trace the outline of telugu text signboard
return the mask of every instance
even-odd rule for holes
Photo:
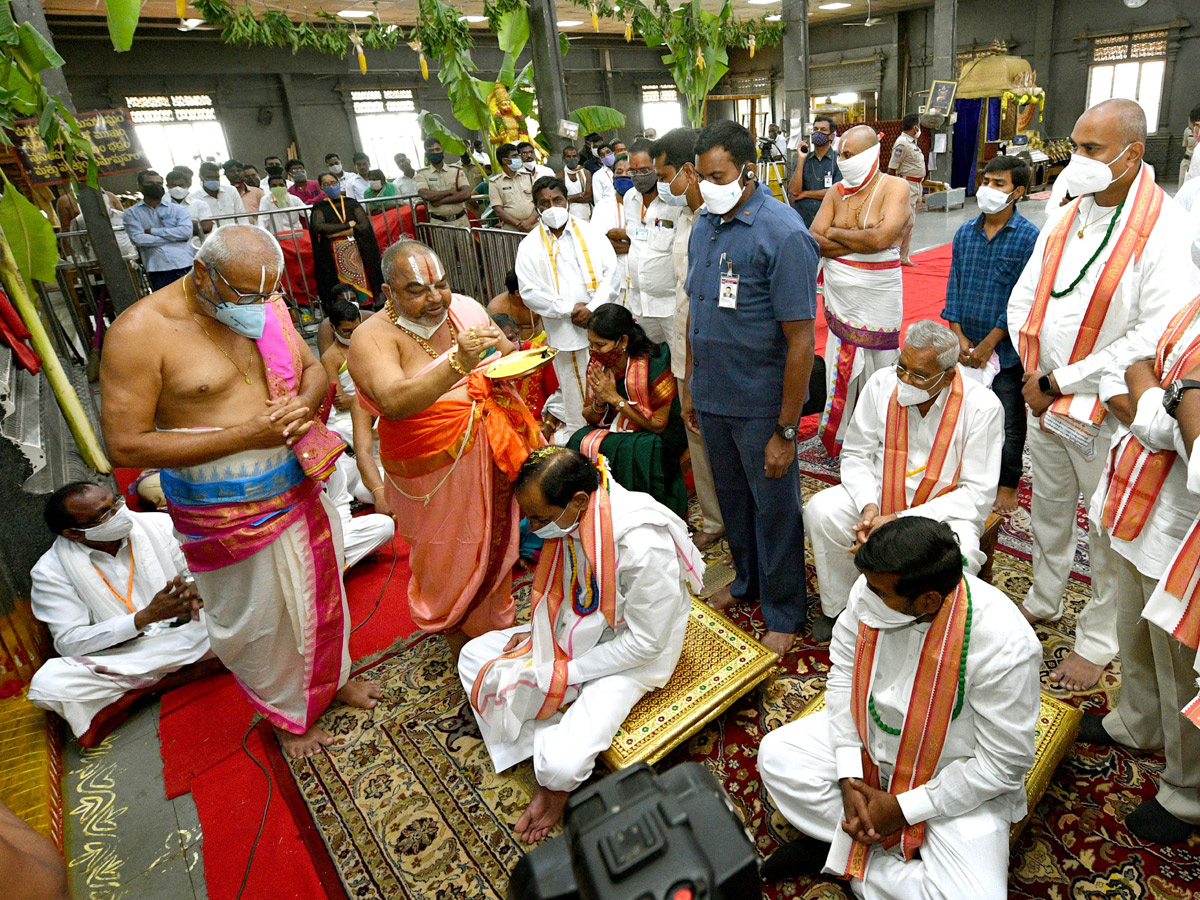
[[[150,168],[150,163],[142,151],[128,109],[121,108],[80,113],[76,116],[81,131],[91,143],[98,167],[99,176],[114,175]],[[57,149],[49,147],[38,131],[37,119],[24,119],[14,124],[15,148],[21,165],[30,182],[35,185],[51,185],[71,180],[70,168]],[[82,181],[86,176],[86,163],[81,159],[75,167],[75,178]]]

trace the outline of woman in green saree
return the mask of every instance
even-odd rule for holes
[[[669,345],[652,343],[627,309],[611,302],[594,309],[588,323],[590,359],[587,371],[584,416],[588,424],[573,435],[567,445],[592,458],[602,453],[608,461],[610,473],[624,488],[648,493],[686,521],[687,497],[680,461],[687,444],[675,380],[670,369]]]

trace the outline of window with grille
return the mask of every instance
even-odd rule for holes
[[[164,175],[173,168],[184,166],[196,171],[201,161],[223,162],[230,157],[225,135],[217,116],[212,96],[207,94],[151,95],[126,97],[126,104],[141,144],[154,169]]]
[[[350,96],[363,151],[370,157],[372,167],[379,168],[390,179],[400,175],[400,170],[393,159],[397,153],[405,153],[417,170],[424,165],[424,155],[415,99],[411,89],[376,89],[372,90],[351,90]]]
[[[1089,69],[1088,107],[1109,99],[1117,98],[1132,99],[1142,107],[1146,116],[1149,133],[1154,134],[1157,129],[1164,82],[1168,41],[1168,31],[1153,31],[1093,38],[1092,63]]]
[[[676,85],[642,85],[642,119],[644,128],[655,128],[659,136],[683,124],[683,116]]]

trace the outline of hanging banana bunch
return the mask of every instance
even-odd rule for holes
[[[598,32],[599,28],[598,7],[596,0],[592,0],[590,4],[591,17],[594,31]]]
[[[410,42],[408,45],[411,49],[418,53],[420,68],[423,80],[428,80],[429,75],[428,64],[425,56],[423,52],[423,46],[420,40]]]
[[[187,0],[176,0],[177,17],[182,20],[186,18],[186,14]]]
[[[367,62],[361,37],[356,31],[350,33],[349,38],[357,53],[358,62],[361,74],[367,74]]]
[[[697,46],[696,51],[696,65],[699,70],[703,70],[705,67],[705,62],[702,50],[700,46]]]
[[[625,31],[624,30],[625,40],[627,43],[631,41],[633,32],[633,11],[627,8],[624,19]]]
[[[749,37],[749,55],[752,60],[755,56],[756,50],[756,35],[752,33]]]

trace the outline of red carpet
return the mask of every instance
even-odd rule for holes
[[[913,255],[912,260],[917,263],[917,267],[903,267],[904,316],[902,325],[906,327],[913,322],[923,319],[941,320],[941,310],[943,309],[952,253],[951,244],[942,246]],[[815,346],[818,354],[824,354],[827,331],[822,307],[817,314]]]
[[[164,695],[159,726],[166,793],[169,798],[191,792],[196,802],[204,838],[205,877],[209,896],[215,900],[232,900],[237,894],[266,800],[266,784],[262,772],[242,751],[242,740],[254,712],[229,675],[225,674],[181,687]],[[252,753],[271,770],[274,794],[243,897],[259,900],[313,900],[344,896],[322,842],[302,802],[268,726],[260,723],[246,742]],[[354,567],[345,580],[352,627],[349,650],[355,662],[376,653],[416,631],[407,606],[407,587],[410,576],[407,546],[397,537],[394,554],[385,548]]]

